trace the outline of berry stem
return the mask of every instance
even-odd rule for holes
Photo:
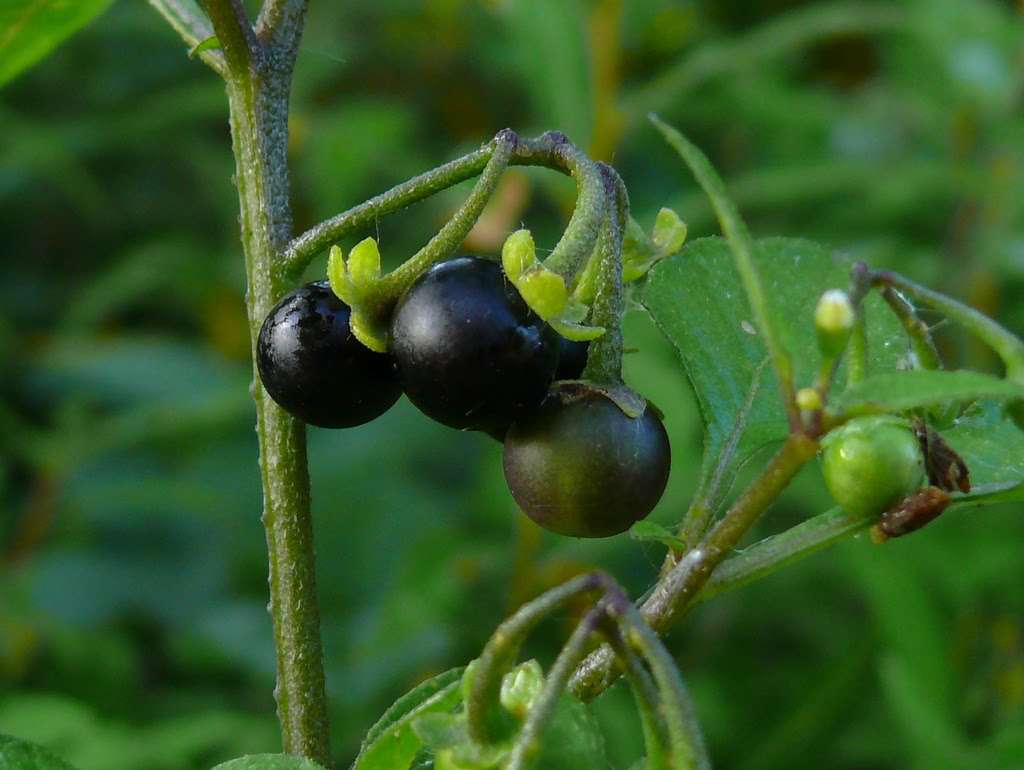
[[[471,194],[455,214],[427,244],[403,264],[383,278],[378,295],[374,298],[379,307],[389,312],[401,295],[423,272],[433,264],[450,256],[468,235],[496,188],[502,174],[507,167],[518,140],[512,130],[505,130],[495,138],[493,151]]]
[[[501,143],[512,141],[514,147],[508,163],[514,166],[541,166],[572,176],[577,182],[577,205],[564,233],[544,265],[571,280],[594,248],[604,211],[604,189],[596,165],[561,133],[548,132],[534,139],[523,139],[507,128],[481,149],[406,181],[377,196],[314,226],[290,242],[280,263],[281,271],[294,280],[316,255],[335,242],[370,225],[381,216],[395,212],[482,173]]]
[[[605,328],[605,333],[590,344],[587,362],[582,377],[595,382],[614,385],[621,384],[623,341],[621,328],[624,311],[624,297],[622,267],[623,224],[628,219],[629,203],[625,187],[617,173],[608,164],[600,163],[599,167],[607,199],[605,216],[597,244],[599,262],[596,283],[597,289],[592,308],[590,324]]]
[[[262,320],[290,286],[274,267],[292,234],[287,161],[288,111],[292,71],[306,3],[292,0],[273,4],[282,11],[277,23],[280,36],[267,40],[257,37],[238,0],[207,0],[206,7],[227,61],[226,77],[247,280],[247,307],[253,357]],[[277,663],[276,697],[284,751],[327,765],[330,760],[328,726],[316,583],[304,425],[283,411],[269,397],[254,372],[253,395],[256,405],[264,509],[262,518],[268,544],[270,603]]]

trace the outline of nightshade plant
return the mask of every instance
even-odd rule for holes
[[[292,232],[286,151],[289,90],[306,8],[306,0],[266,0],[254,24],[239,0],[207,0],[204,14],[186,0],[149,0],[227,85],[248,286],[248,315],[254,359],[259,361],[259,331],[314,257],[330,247],[328,286],[349,313],[349,329],[370,356],[387,356],[395,339],[395,309],[457,251],[509,165],[541,166],[572,176],[578,187],[577,203],[561,240],[542,262],[526,229],[510,234],[502,253],[500,273],[548,333],[587,347],[586,364],[572,381],[553,384],[546,403],[515,413],[505,449],[510,487],[543,525],[544,499],[585,487],[588,473],[609,485],[617,463],[603,463],[623,441],[645,439],[627,476],[639,479],[645,495],[621,494],[612,522],[592,521],[590,509],[607,514],[593,499],[578,505],[553,529],[577,535],[610,535],[641,519],[657,501],[667,476],[667,442],[655,408],[623,382],[621,322],[627,293],[651,315],[679,353],[706,420],[705,457],[697,493],[674,533],[641,521],[632,534],[669,547],[660,580],[639,607],[602,571],[579,576],[528,603],[500,626],[475,661],[422,684],[394,704],[367,735],[355,770],[604,767],[600,736],[584,705],[623,674],[634,694],[644,733],[646,770],[711,767],[681,673],[658,638],[697,604],[870,527],[880,539],[911,533],[949,508],[1024,498],[1024,481],[1008,472],[998,453],[1020,445],[1024,418],[1024,343],[979,312],[896,274],[849,262],[806,240],[751,238],[716,173],[698,148],[654,115],[650,120],[691,170],[712,202],[724,236],[685,244],[686,228],[673,212],[663,209],[649,235],[630,216],[627,186],[611,166],[595,162],[558,131],[527,139],[505,129],[477,151],[423,174],[297,235]],[[259,770],[327,767],[330,761],[303,423],[275,402],[258,376],[254,384],[277,667],[276,694],[284,755],[241,758],[220,767]],[[377,244],[369,238],[344,255],[335,243],[379,218],[475,176],[475,189],[450,220],[398,269],[383,275]],[[737,553],[740,540],[789,483],[824,447],[826,479],[839,507]],[[1005,364],[1005,377],[944,369],[916,305],[936,310],[989,345]],[[547,674],[534,662],[518,662],[520,646],[539,621],[582,597],[591,602]],[[51,769],[67,765],[20,741],[1,738],[0,759]],[[601,424],[549,441],[545,430],[597,403]],[[765,445],[777,450],[743,490],[730,494],[739,470]],[[351,425],[388,408],[392,392],[356,420],[311,420]],[[549,459],[523,458],[533,440],[548,442]],[[601,436],[608,436],[607,454],[580,461],[583,450],[602,450]],[[503,432],[504,425],[467,423],[456,425]],[[557,356],[551,355],[543,378],[555,376]],[[701,307],[707,316],[698,327],[690,308]]]

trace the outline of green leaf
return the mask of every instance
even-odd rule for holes
[[[211,770],[325,770],[322,766],[308,759],[294,755],[280,754],[260,754],[240,757],[217,765]]]
[[[730,443],[731,434],[760,372],[760,382],[732,457],[723,469],[722,487],[727,489],[734,473],[760,449],[786,438],[788,427],[774,373],[763,365],[767,352],[752,323],[751,312],[727,243],[718,236],[689,242],[679,254],[655,265],[639,292],[640,301],[678,353],[697,398],[705,425],[705,447],[701,484],[709,484],[719,456]],[[825,289],[846,288],[852,262],[813,242],[800,239],[772,238],[755,241],[755,259],[766,289],[768,311],[780,340],[793,356],[795,381],[799,385],[811,383],[820,361],[813,318],[815,305]],[[901,328],[878,297],[871,295],[864,304],[870,339],[869,366],[873,371],[893,370],[909,350]]]
[[[413,720],[427,713],[448,712],[461,701],[460,683],[464,668],[456,668],[443,673],[422,683],[395,702],[368,732],[352,770],[404,770],[410,766],[423,744],[412,728]]]
[[[219,49],[221,46],[219,39],[216,35],[211,35],[195,45],[187,52],[190,59],[206,51]]]
[[[886,372],[872,375],[841,393],[829,410],[847,416],[900,411],[952,402],[963,402],[985,399],[1004,401],[1024,398],[1024,385],[973,371],[910,370],[901,372]]]
[[[971,473],[972,493],[956,500],[957,503],[993,503],[1020,500],[1024,499],[1024,435],[1006,415],[1001,405],[990,401],[975,403],[958,419],[952,428],[940,431],[942,436],[964,459]]]
[[[639,541],[647,541],[660,543],[673,550],[680,551],[686,551],[685,543],[664,526],[648,520],[642,520],[635,523],[629,530],[629,536],[633,539]]]
[[[62,42],[102,13],[110,4],[111,0],[6,0],[0,7],[0,87],[47,55]]]
[[[0,770],[75,770],[71,765],[40,746],[6,735],[0,734]]]

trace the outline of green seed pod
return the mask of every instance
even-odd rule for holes
[[[822,467],[826,484],[835,502],[849,513],[866,516],[876,516],[922,486],[925,481],[925,464],[919,441],[909,423],[893,416],[873,416],[855,419],[827,435],[823,441]]]

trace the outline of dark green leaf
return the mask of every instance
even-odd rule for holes
[[[324,770],[322,766],[308,759],[293,755],[279,754],[260,754],[246,756],[227,761],[216,766],[212,770]]]
[[[368,732],[352,770],[404,770],[409,767],[423,744],[412,729],[412,721],[423,714],[450,711],[461,699],[460,683],[464,669],[457,667],[422,683],[394,703]]]
[[[678,352],[698,399],[706,427],[702,480],[706,485],[760,374],[760,383],[746,418],[746,425],[725,474],[725,487],[736,470],[762,447],[783,440],[788,431],[776,378],[767,366],[762,368],[767,352],[755,330],[747,299],[725,240],[715,237],[691,241],[679,254],[654,266],[640,292],[640,301]],[[847,287],[851,261],[813,242],[800,239],[772,238],[757,241],[755,259],[767,293],[768,309],[781,344],[792,354],[797,385],[811,384],[820,363],[812,314],[819,296],[827,289]],[[893,369],[909,349],[900,327],[878,298],[870,295],[864,307],[870,331],[870,367],[876,371]]]
[[[44,57],[66,39],[91,21],[108,7],[112,0],[78,0],[71,2],[64,0],[8,0],[0,6],[0,87]]]
[[[39,746],[10,736],[0,734],[0,770],[75,770],[72,766],[60,758]]]
[[[973,371],[942,371],[912,370],[900,372],[885,372],[873,375],[843,392],[830,407],[833,412],[850,416],[865,414],[902,411],[950,402],[966,402],[980,399],[1005,400],[1024,399],[1024,385]]]

